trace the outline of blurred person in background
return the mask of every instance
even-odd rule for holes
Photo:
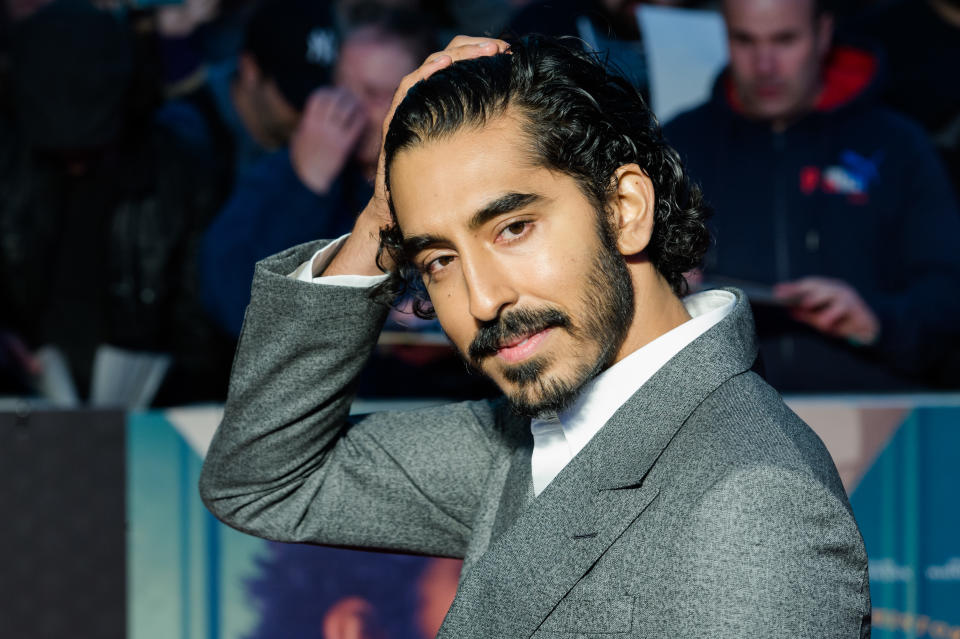
[[[201,275],[206,306],[218,323],[233,335],[239,334],[256,262],[280,249],[321,236],[337,236],[350,230],[356,215],[370,197],[380,143],[380,127],[398,83],[431,51],[432,37],[421,14],[367,5],[356,16],[344,36],[334,71],[334,86],[317,89],[306,100],[303,114],[293,130],[289,147],[268,156],[238,178],[232,197],[205,234],[201,257]],[[289,36],[282,31],[273,35],[278,40]]]
[[[184,134],[195,137],[199,143],[212,146],[225,166],[221,167],[231,188],[250,171],[255,175],[273,171],[282,172],[280,157],[262,162],[279,150],[285,152],[311,92],[319,86],[329,83],[337,49],[337,40],[329,3],[309,0],[264,0],[257,4],[247,23],[242,48],[235,58],[201,68],[204,84],[184,94],[169,107]],[[176,9],[166,6],[158,16],[158,26],[161,36],[170,36],[180,30],[189,32],[211,16],[199,9],[176,30],[164,24],[162,12]],[[170,37],[161,44],[166,47],[165,64],[172,76],[183,76],[192,63],[199,64],[187,51],[182,51],[184,69],[176,71],[172,67],[179,66],[171,52]],[[208,0],[187,0],[198,1],[209,9]]]
[[[666,135],[686,159],[690,171],[714,207],[715,246],[705,265],[706,278],[731,278],[758,284],[754,304],[767,380],[781,391],[899,390],[960,385],[950,368],[960,349],[960,220],[944,170],[920,126],[875,104],[879,62],[870,52],[832,44],[833,16],[815,0],[726,0],[723,5],[730,47],[730,67],[717,79],[712,100],[667,124]]]
[[[649,79],[641,29],[637,16],[637,10],[643,3],[678,7],[695,6],[703,3],[689,0],[649,0],[645,2],[634,0],[535,0],[520,7],[507,26],[507,32],[519,35],[538,33],[553,36],[574,36],[581,39],[587,49],[605,52],[620,73],[627,77],[649,103]]]
[[[926,130],[946,165],[956,194],[960,196],[960,70],[960,0],[900,0],[869,12],[850,28],[854,33],[871,38],[885,53],[886,74],[882,98],[886,104],[918,121]]]
[[[7,16],[11,22],[17,22],[28,17],[44,6],[50,3],[52,0],[5,0],[4,4]]]
[[[457,560],[377,553],[274,542],[266,545],[266,552],[257,559],[255,576],[247,582],[247,590],[259,614],[258,621],[247,639],[272,639],[278,637],[294,637],[298,639],[433,639],[454,597],[461,562]]]
[[[230,350],[217,351],[216,333],[200,311],[195,278],[195,256],[198,237],[215,212],[214,189],[206,171],[211,158],[176,134],[156,114],[140,112],[133,103],[134,63],[131,33],[122,19],[81,0],[55,0],[15,23],[11,35],[11,79],[12,119],[0,126],[0,322],[22,338],[29,349],[52,344],[64,354],[80,395],[87,395],[94,355],[99,345],[108,344],[136,351],[172,353],[174,362],[158,401],[179,402],[219,397],[224,393]]]

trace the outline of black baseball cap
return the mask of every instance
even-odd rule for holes
[[[125,115],[134,66],[132,41],[126,24],[113,14],[96,8],[88,0],[55,0],[14,26],[10,46],[12,90],[20,130],[33,146],[47,150],[76,150],[98,148],[110,143],[120,134]]]
[[[261,0],[251,17],[247,27],[244,49],[255,58],[263,74],[274,80],[283,96],[297,109],[301,110],[312,91],[318,87],[330,83],[339,47],[337,34],[334,25],[332,3],[322,0]]]

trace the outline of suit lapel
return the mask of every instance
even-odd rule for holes
[[[494,536],[489,549],[464,576],[456,597],[438,636],[462,639],[497,637],[530,637],[560,601],[659,494],[659,486],[643,480],[692,411],[725,380],[750,368],[756,355],[751,315],[741,293],[736,308],[730,315],[684,349],[634,394],[539,496],[527,505],[525,488],[529,480],[529,449],[521,445],[515,453],[507,481],[517,481],[524,489],[506,485],[495,527],[505,527],[502,534]]]
[[[491,538],[495,540],[502,536],[516,521],[524,510],[534,500],[530,462],[533,444],[532,439],[515,449],[511,457],[510,464],[492,531]],[[529,424],[526,431],[529,433]]]

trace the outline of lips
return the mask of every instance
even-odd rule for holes
[[[525,359],[534,353],[552,329],[547,328],[531,334],[517,337],[498,347],[497,352],[497,356],[509,363],[515,363]]]
[[[782,92],[782,88],[777,85],[759,85],[754,88],[755,95],[762,99],[772,99],[780,96]]]
[[[555,328],[570,329],[571,323],[568,316],[560,310],[547,307],[535,309],[516,309],[505,313],[496,319],[479,327],[475,336],[467,350],[468,360],[478,367],[485,357],[498,356],[505,357],[504,361],[519,361],[534,351],[550,329]]]

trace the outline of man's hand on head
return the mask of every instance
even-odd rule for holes
[[[457,61],[492,55],[505,52],[510,46],[505,42],[497,39],[473,37],[457,35],[443,51],[436,52],[427,57],[421,66],[403,78],[394,95],[391,106],[382,124],[381,137],[381,152],[379,158],[373,199],[383,205],[377,212],[384,215],[383,224],[388,224],[390,220],[386,204],[386,192],[383,147],[382,143],[385,138],[395,111],[413,85]]]
[[[491,38],[460,36],[455,37],[444,50],[430,55],[419,68],[403,78],[394,95],[391,106],[383,122],[381,134],[381,150],[376,173],[373,196],[358,218],[351,235],[324,271],[324,275],[352,274],[359,275],[376,275],[382,273],[376,264],[376,256],[379,243],[379,230],[391,223],[385,180],[384,157],[382,143],[396,109],[413,85],[457,61],[506,52],[510,46],[505,41]]]
[[[789,307],[794,318],[830,336],[847,339],[861,345],[870,345],[879,337],[881,326],[875,313],[852,286],[841,280],[818,277],[807,277],[795,281],[780,283],[774,287],[774,295]]]
[[[345,89],[325,87],[317,90],[309,97],[297,128],[292,137],[290,149],[292,164],[301,181],[316,194],[325,194],[341,172],[363,132],[366,121],[363,109],[359,101]]]

